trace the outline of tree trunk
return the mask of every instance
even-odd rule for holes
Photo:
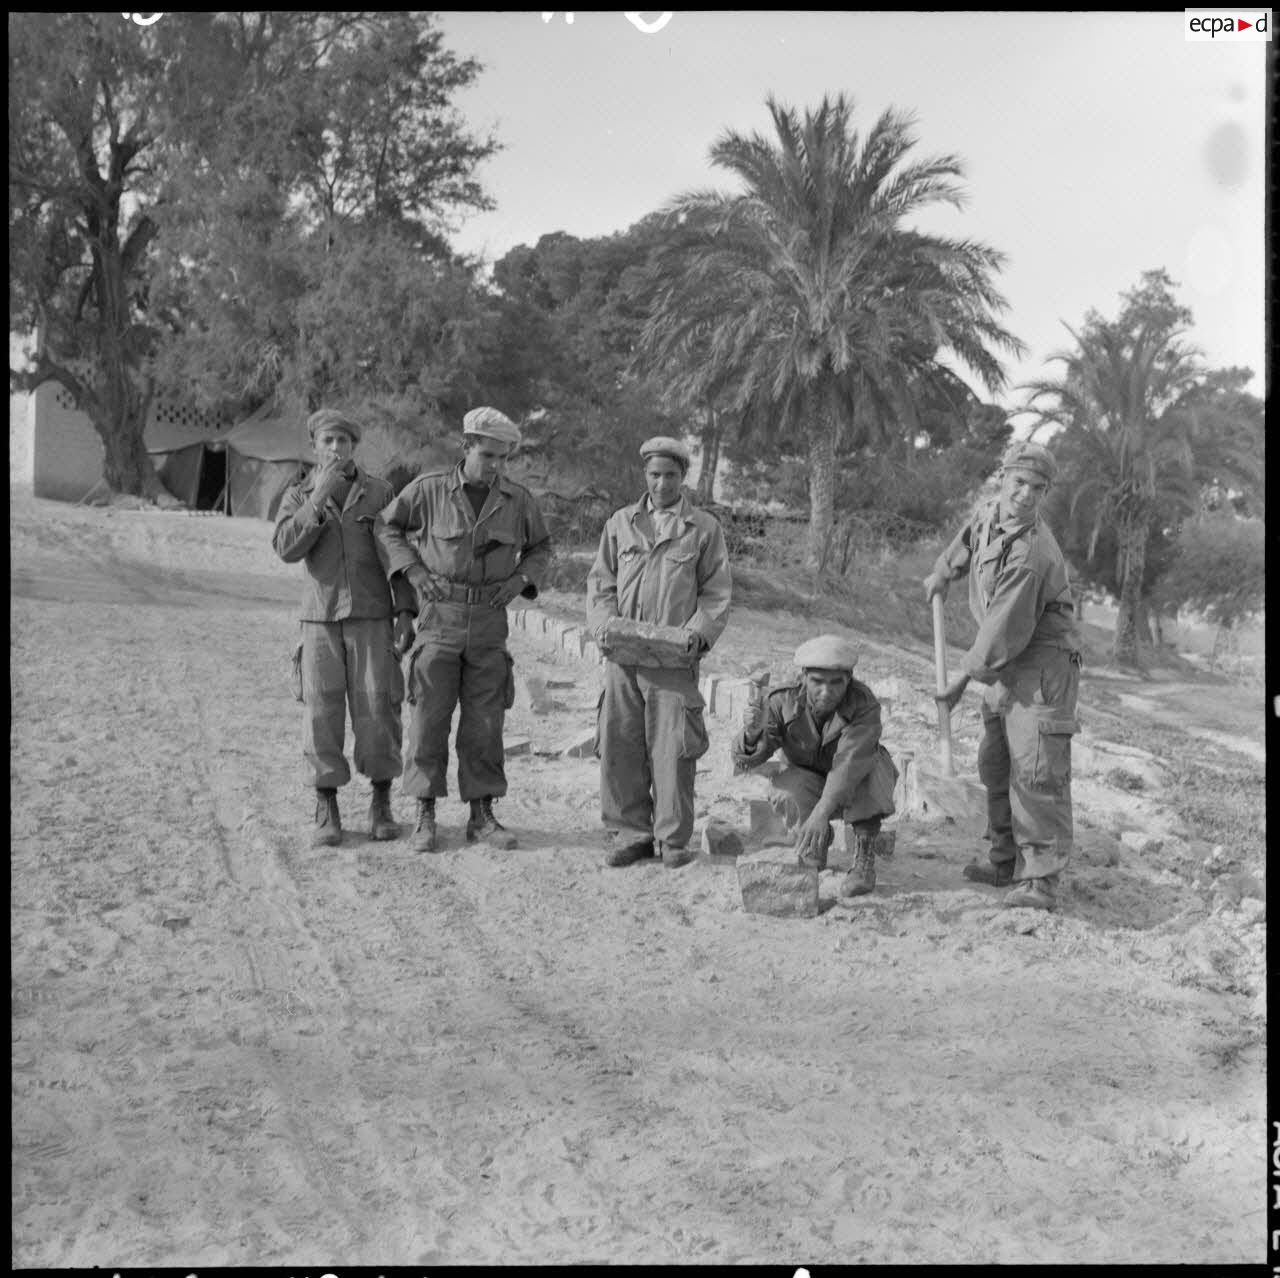
[[[808,473],[810,500],[810,524],[806,567],[812,575],[814,588],[818,590],[830,553],[834,517],[835,423],[829,413],[824,412],[814,424],[809,440]]]
[[[721,426],[717,411],[713,406],[708,405],[706,423],[700,435],[701,465],[697,490],[697,498],[700,503],[710,503],[714,501],[715,480],[719,462],[721,435]]]
[[[1118,605],[1113,653],[1114,660],[1118,663],[1137,664],[1139,651],[1138,622],[1147,535],[1147,521],[1140,518],[1125,523],[1118,528],[1122,569],[1121,588]]]
[[[153,500],[168,494],[145,447],[144,436],[146,405],[143,401],[120,411],[118,416],[101,406],[90,412],[91,421],[104,445],[103,479],[110,489],[119,493],[139,496]]]

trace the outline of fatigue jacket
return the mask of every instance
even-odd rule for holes
[[[529,582],[520,593],[526,598],[535,599],[552,557],[549,534],[532,492],[503,475],[491,488],[478,518],[463,488],[463,468],[460,464],[448,470],[427,473],[410,482],[381,512],[374,526],[380,555],[392,582],[404,581],[402,574],[419,562],[433,574],[454,583],[473,586],[498,585],[519,571]]]
[[[869,686],[852,678],[845,696],[820,730],[808,704],[803,682],[778,688],[768,694],[762,735],[753,748],[748,746],[741,731],[733,743],[733,760],[743,767],[753,768],[763,763],[779,748],[790,763],[827,776],[822,798],[843,807],[851,800],[859,784],[868,776],[881,753],[881,706]]]
[[[1051,531],[1037,513],[1029,523],[1000,527],[996,504],[984,504],[934,563],[934,572],[949,581],[968,574],[970,610],[980,629],[961,663],[963,672],[983,683],[994,683],[1005,668],[1022,654],[1043,647],[1079,652],[1080,644],[1075,619],[1075,608],[1065,560]]]
[[[290,486],[282,496],[273,533],[273,547],[284,562],[305,562],[306,574],[300,618],[303,622],[390,618],[394,609],[415,610],[412,593],[405,583],[389,586],[374,537],[375,518],[394,492],[389,483],[358,468],[343,504],[330,497],[319,512],[311,499],[319,472],[317,466],[302,480]]]
[[[683,495],[675,507],[674,536],[658,537],[647,497],[614,513],[606,523],[587,583],[587,625],[595,634],[613,617],[684,628],[698,635],[709,649],[727,625],[732,583],[727,551],[721,526],[712,515],[693,506]]]

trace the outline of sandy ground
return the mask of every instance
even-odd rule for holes
[[[12,1262],[17,1266],[662,1263],[1259,1263],[1265,1258],[1265,907],[1257,877],[1214,875],[1212,849],[1174,815],[1160,759],[1107,741],[1107,725],[1136,716],[1202,733],[1209,763],[1227,775],[1264,757],[1257,690],[1148,684],[1086,674],[1077,762],[1078,850],[1057,916],[1001,910],[997,891],[964,882],[959,870],[979,849],[977,822],[898,820],[898,852],[858,908],[835,907],[838,871],[823,875],[820,916],[789,921],[744,913],[732,862],[704,857],[681,871],[603,868],[594,761],[552,753],[592,721],[600,669],[564,657],[547,638],[516,629],[511,645],[522,675],[547,680],[555,705],[538,713],[525,697],[509,717],[511,791],[498,813],[521,837],[515,853],[464,845],[462,803],[441,801],[445,852],[429,859],[409,852],[411,802],[395,792],[402,841],[367,842],[364,780],[341,792],[348,834],[341,849],[309,849],[310,797],[300,764],[299,716],[286,679],[299,572],[273,559],[266,523],[143,511],[76,508],[15,496],[11,510]],[[867,642],[860,674],[887,699],[889,749],[933,751],[932,653]],[[782,677],[804,621],[739,612],[706,668],[739,675],[764,660]],[[732,777],[725,749],[734,724],[714,719],[699,812],[743,827],[753,781]],[[978,728],[972,696],[957,730],[956,765],[971,776]],[[1140,792],[1107,788],[1117,768],[1145,779]],[[570,616],[578,599],[552,595],[538,607]]]

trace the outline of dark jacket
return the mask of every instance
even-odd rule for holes
[[[820,730],[808,706],[803,683],[779,687],[768,694],[762,735],[753,748],[749,748],[740,732],[731,747],[736,764],[751,769],[766,761],[779,748],[790,763],[827,776],[824,796],[847,804],[860,784],[869,776],[881,755],[888,757],[881,744],[881,706],[869,686],[852,678],[846,695]]]
[[[318,468],[286,490],[279,505],[272,544],[280,558],[288,563],[305,562],[306,574],[300,620],[307,621],[390,618],[394,609],[415,610],[412,591],[405,582],[391,587],[379,557],[374,534],[374,520],[393,495],[390,483],[358,469],[342,507],[331,497],[320,512],[311,500]]]

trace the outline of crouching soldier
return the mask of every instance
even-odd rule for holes
[[[401,774],[401,705],[404,687],[395,646],[412,634],[413,596],[407,583],[388,584],[373,535],[374,517],[394,496],[390,484],[361,470],[351,458],[361,432],[357,422],[334,410],[322,409],[310,415],[307,425],[318,462],[310,473],[283,493],[273,534],[273,547],[284,562],[302,562],[306,570],[298,661],[304,707],[303,748],[309,780],[316,790],[317,802],[311,845],[332,847],[342,841],[342,829],[336,791],[352,777],[344,752],[346,716],[350,706],[355,767],[373,783],[368,832],[374,840],[395,839],[399,833],[390,805],[390,783]]]
[[[780,748],[787,762],[771,776],[770,803],[795,835],[799,862],[825,869],[832,836],[831,821],[842,818],[853,830],[854,862],[839,891],[841,900],[869,894],[875,887],[875,840],[882,820],[894,812],[893,793],[898,773],[890,755],[881,743],[881,706],[869,686],[851,677],[858,656],[852,643],[832,634],[808,640],[796,650],[795,661],[802,674],[800,683],[776,689],[744,716],[743,729],[732,745],[734,761],[741,771],[759,767]]]

